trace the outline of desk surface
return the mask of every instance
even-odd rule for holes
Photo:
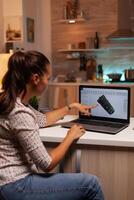
[[[130,121],[130,125],[125,129],[115,135],[100,133],[88,131],[76,142],[79,144],[98,145],[114,146],[123,147],[134,147],[134,129],[133,131],[134,123],[134,118],[131,118]],[[54,126],[40,129],[40,135],[43,142],[61,142],[65,136],[68,130],[67,128],[63,128],[59,125],[57,124]],[[69,115],[65,117],[64,120],[58,121],[61,122],[69,121],[76,118],[76,116],[70,116]]]

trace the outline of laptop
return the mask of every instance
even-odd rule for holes
[[[91,114],[90,116],[86,116],[81,113],[79,113],[79,118],[75,120],[68,122],[63,123],[61,126],[66,128],[70,128],[73,124],[81,124],[86,130],[91,131],[100,132],[110,134],[115,134],[126,128],[129,124],[130,120],[130,88],[128,87],[106,86],[95,86],[87,85],[89,86],[81,85],[79,87],[79,102],[83,104],[90,105],[92,105],[97,104],[96,108],[95,108],[91,110]]]

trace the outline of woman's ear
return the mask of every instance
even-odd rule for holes
[[[38,74],[33,74],[31,78],[32,83],[35,85],[36,85],[40,82],[40,78]]]

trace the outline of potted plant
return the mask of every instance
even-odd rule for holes
[[[37,110],[38,110],[38,105],[39,107],[38,102],[38,100],[36,96],[34,96],[29,100],[29,104],[34,108]]]

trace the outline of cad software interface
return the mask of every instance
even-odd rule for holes
[[[82,88],[81,91],[81,103],[88,105],[92,105],[97,104],[97,107],[91,110],[92,117],[93,116],[110,118],[123,119],[127,119],[128,99],[128,91],[124,89],[120,89],[102,88]]]

